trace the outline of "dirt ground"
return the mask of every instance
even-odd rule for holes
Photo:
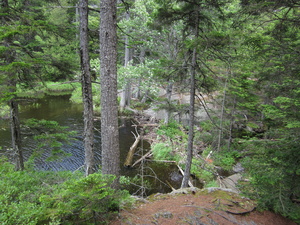
[[[234,224],[245,225],[295,225],[297,224],[279,215],[268,211],[260,212],[256,210],[254,201],[242,197],[235,193],[225,190],[221,190],[217,188],[212,188],[203,190],[195,189],[187,189],[181,190],[168,194],[157,194],[149,197],[148,199],[142,200],[131,209],[124,210],[119,213],[117,220],[111,223],[111,225],[150,225],[154,224],[161,225],[172,225],[178,224],[182,225],[186,224],[197,225],[230,225]]]

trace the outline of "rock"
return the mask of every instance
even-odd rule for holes
[[[225,188],[230,189],[237,193],[239,193],[239,191],[237,187],[238,181],[241,180],[242,176],[240,173],[235,173],[237,174],[234,174],[224,179],[218,179],[218,183],[221,188]]]
[[[191,187],[187,188],[183,188],[175,190],[170,193],[170,195],[183,194],[194,194],[200,190],[199,188],[195,187]]]
[[[241,164],[242,163],[237,163],[237,164],[233,166],[233,172],[238,173],[240,173],[244,171],[244,169]]]
[[[216,191],[223,191],[227,192],[238,193],[237,191],[227,188],[217,187],[208,187],[210,188],[206,188],[203,190],[207,190],[208,194],[209,193]]]
[[[163,218],[169,219],[173,217],[173,214],[171,212],[165,211],[167,212],[163,212],[155,213],[154,216],[157,220],[158,219],[162,217]]]

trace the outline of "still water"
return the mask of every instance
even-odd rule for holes
[[[69,101],[70,95],[63,96],[47,96],[41,99],[31,100],[25,100],[20,103],[20,116],[21,122],[31,118],[57,121],[62,126],[67,126],[69,130],[76,131],[77,135],[72,139],[71,143],[64,144],[62,148],[64,152],[72,155],[57,161],[47,161],[45,156],[35,160],[35,168],[41,170],[69,170],[74,171],[81,167],[84,163],[84,154],[82,132],[83,134],[83,108],[81,104],[75,104]],[[130,120],[126,119],[119,119],[120,152],[121,174],[127,176],[132,177],[142,173],[151,185],[151,189],[146,191],[149,194],[159,192],[167,192],[171,190],[166,183],[168,181],[174,188],[179,188],[181,181],[181,175],[179,174],[175,165],[165,164],[152,162],[148,162],[143,168],[139,167],[129,169],[122,166],[127,155],[128,150],[135,140],[133,135],[134,129]],[[9,122],[2,120],[0,123],[0,153],[6,154],[11,147],[11,140]],[[37,141],[35,141],[31,135],[22,134],[22,146],[25,160],[28,159],[37,145]],[[101,137],[99,132],[95,131],[95,161],[99,166],[101,161]],[[143,140],[134,160],[139,158],[138,154],[142,155],[144,151],[149,150],[149,144]],[[100,121],[95,120],[95,128],[100,131]],[[140,189],[137,184],[135,189]]]

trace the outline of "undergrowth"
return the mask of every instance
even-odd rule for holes
[[[73,173],[68,171],[55,172],[47,171],[37,171],[28,169],[24,171],[14,171],[14,166],[6,161],[6,159],[0,159],[0,166],[1,177],[0,182],[0,220],[2,225],[20,224],[24,225],[49,224],[94,224],[96,220],[98,224],[106,224],[112,215],[119,210],[120,205],[129,200],[129,195],[127,191],[114,190],[110,186],[114,180],[114,176],[107,176],[97,173],[84,177],[82,173],[78,172]]]

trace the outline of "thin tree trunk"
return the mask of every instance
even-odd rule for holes
[[[192,59],[190,77],[191,86],[190,87],[190,97],[189,118],[189,130],[188,137],[187,156],[184,174],[182,182],[181,187],[182,188],[188,187],[188,182],[190,178],[192,161],[193,155],[193,151],[194,131],[194,123],[195,103],[195,78],[197,62],[197,47],[194,47],[192,55]],[[197,39],[199,35],[199,12],[197,11],[194,13],[196,14],[195,31],[195,39]]]
[[[8,103],[10,110],[10,117],[11,133],[13,153],[13,161],[15,164],[15,170],[24,170],[24,163],[23,154],[21,146],[21,138],[20,123],[19,118],[18,103],[15,98],[15,96],[13,96]],[[4,64],[8,65],[14,62],[16,57],[16,52],[10,48],[12,41],[10,37],[3,41],[3,45],[8,49],[3,53],[4,59]],[[7,87],[8,92],[15,93],[17,88],[17,81],[15,72],[4,72],[4,80],[6,80]],[[9,13],[10,9],[8,0],[0,0],[0,4],[3,15],[0,22],[2,26],[5,26],[8,21],[10,21],[9,17]]]
[[[173,81],[169,81],[166,92],[167,100],[168,109],[167,109],[164,122],[166,124],[168,124],[170,120],[171,114],[171,101],[173,86]]]
[[[23,151],[22,153],[21,143],[21,139],[20,124],[19,120],[18,103],[14,100],[16,99],[11,99],[9,103],[10,107],[10,111],[11,131],[12,138],[13,156],[13,160],[15,164],[15,169],[18,170],[24,170]]]
[[[131,79],[127,77],[125,79],[125,84],[124,88],[122,92],[123,92],[121,96],[121,110],[123,110],[126,106],[130,106],[131,94]],[[125,52],[124,63],[124,67],[127,67],[131,59],[131,52],[129,46],[129,37],[127,34],[125,37]],[[130,18],[129,12],[126,12],[126,19],[129,20]]]
[[[117,93],[117,29],[116,0],[101,0],[100,9],[100,55],[101,67],[100,71],[101,89],[101,119],[102,165],[102,174],[112,174],[119,178],[120,168],[119,136],[118,127],[118,116]],[[118,188],[118,178],[114,184],[114,188]]]
[[[136,97],[137,99],[141,99],[141,88],[142,76],[139,76],[138,85],[136,91]],[[140,64],[144,64],[145,58],[145,48],[142,48],[140,54],[139,58],[140,62]]]
[[[80,22],[80,54],[82,74],[82,92],[84,111],[84,116],[83,114],[84,122],[84,140],[85,162],[85,175],[87,176],[95,171],[94,158],[94,137],[93,110],[92,87],[91,79],[90,66],[89,60],[88,45],[88,0],[80,0],[79,4]]]
[[[146,101],[147,101],[150,90],[148,89],[147,89],[144,94],[143,99],[142,97],[141,103],[146,103]]]
[[[190,98],[189,117],[189,128],[188,137],[187,156],[184,174],[182,182],[181,187],[182,188],[188,187],[188,183],[190,178],[190,173],[193,155],[193,150],[194,130],[194,114],[195,108],[194,110],[195,100],[195,84],[196,56],[196,48],[194,48],[193,52],[192,61],[192,65],[190,77],[191,82],[190,93]]]

